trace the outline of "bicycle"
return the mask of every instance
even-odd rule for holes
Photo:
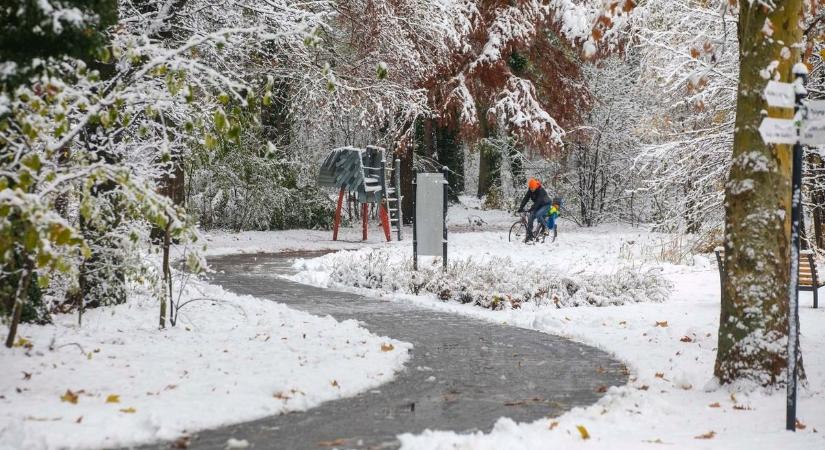
[[[529,220],[529,212],[522,212],[519,220],[512,224],[509,233],[509,241],[512,242],[521,241],[526,242],[527,229]],[[534,225],[533,236],[535,242],[540,240],[543,244],[549,236],[551,243],[555,241],[557,237],[557,224],[554,224],[552,231],[548,230],[545,220],[542,218],[537,218]]]

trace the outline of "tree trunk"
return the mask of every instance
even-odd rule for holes
[[[813,181],[809,187],[810,196],[813,206],[811,210],[811,214],[813,221],[814,246],[819,249],[825,248],[825,235],[823,235],[823,222],[825,222],[825,190],[820,180],[824,167],[822,158],[818,154],[810,153],[808,161],[811,174]]]
[[[406,145],[397,155],[401,162],[400,178],[402,201],[401,199],[402,216],[405,224],[411,224],[414,218],[413,203],[413,191],[414,187],[413,183],[415,174],[413,168],[415,147],[412,145]],[[349,220],[352,221],[352,208],[348,207]]]
[[[17,328],[21,319],[23,309],[29,290],[29,285],[33,277],[34,265],[27,252],[24,251],[22,257],[23,262],[22,267],[22,271],[19,278],[19,282],[15,296],[9,328],[9,333],[5,343],[6,347],[11,348],[14,344]]]
[[[780,61],[777,71],[783,81],[792,81],[792,64],[799,59],[799,50],[791,45],[800,41],[801,33],[798,26],[802,0],[775,1],[776,6],[772,11],[756,2],[741,2],[738,27],[740,70],[735,132],[730,179],[726,186],[726,251],[717,356],[714,373],[723,384],[745,379],[765,386],[784,383],[787,363],[789,262],[790,255],[791,151],[790,145],[765,145],[757,131],[762,118],[760,111],[768,108],[761,95],[767,82],[759,73],[773,61]],[[771,116],[791,118],[794,111],[789,109],[771,110]],[[773,34],[769,39],[763,32],[766,19],[772,24]],[[791,48],[791,58],[782,58],[783,42]],[[757,162],[769,160],[768,170],[763,170]]]

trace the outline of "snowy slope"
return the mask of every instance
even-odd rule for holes
[[[312,407],[323,401],[351,396],[392,379],[408,358],[409,344],[371,334],[353,321],[338,322],[330,317],[316,317],[270,301],[232,294],[214,286],[190,281],[183,299],[207,299],[182,307],[177,327],[157,330],[158,303],[153,299],[141,296],[121,306],[91,310],[84,316],[83,328],[76,328],[77,316],[57,315],[53,326],[23,326],[19,334],[32,345],[0,350],[0,449],[93,448],[129,445],[161,439],[174,439],[193,431]]]
[[[673,448],[706,449],[825,449],[825,354],[820,350],[825,338],[825,307],[813,311],[810,293],[801,293],[801,345],[809,384],[800,391],[798,416],[804,426],[794,434],[785,432],[785,393],[744,387],[718,387],[712,377],[719,318],[719,278],[711,255],[680,254],[679,237],[647,232],[642,229],[611,225],[588,230],[562,226],[558,243],[531,245],[507,242],[506,219],[499,214],[480,231],[450,234],[450,260],[500,263],[500,257],[510,258],[513,269],[525,264],[545,266],[551,273],[608,276],[623,268],[660,268],[662,275],[673,284],[670,296],[664,303],[633,303],[620,306],[556,308],[552,305],[521,304],[519,309],[488,310],[477,306],[442,301],[434,295],[415,295],[372,292],[397,301],[412,301],[428,307],[561,335],[605,349],[626,363],[633,371],[630,385],[611,389],[598,404],[529,424],[517,424],[503,417],[491,434],[462,435],[450,432],[428,431],[420,435],[402,435],[404,449],[515,449],[576,448],[635,449],[662,444]],[[295,266],[304,269],[294,279],[313,284],[369,292],[362,287],[343,286],[333,281],[324,260],[332,256],[300,262]],[[393,244],[395,258],[411,258],[410,242]],[[589,438],[584,440],[578,426],[586,428]],[[423,264],[441,263],[423,257]],[[682,266],[665,261],[684,261]]]

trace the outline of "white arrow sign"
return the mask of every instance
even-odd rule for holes
[[[765,89],[764,94],[766,100],[769,106],[776,107],[793,108],[795,104],[795,92],[793,84],[773,81],[769,81]]]
[[[816,121],[806,121],[801,129],[800,140],[802,144],[811,145],[821,145],[825,144],[825,120],[820,120]]]
[[[759,128],[760,135],[765,143],[772,144],[795,144],[797,140],[797,134],[793,119],[764,118]]]
[[[820,120],[825,119],[825,100],[814,100],[807,102],[808,114],[807,118],[810,120]]]

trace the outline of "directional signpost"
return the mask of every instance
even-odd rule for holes
[[[794,108],[795,104],[795,94],[794,85],[790,83],[785,83],[774,81],[769,81],[765,89],[764,94],[765,98],[769,105],[773,107]]]
[[[764,118],[759,128],[760,135],[765,143],[782,144],[795,144],[799,138],[797,134],[797,128],[792,119]]]
[[[825,145],[825,101],[813,101],[803,104],[806,94],[805,86],[808,70],[804,64],[798,62],[793,69],[795,79],[794,83],[769,82],[763,94],[769,106],[783,108],[794,108],[794,119],[764,118],[758,130],[766,144],[793,144],[793,153],[791,233],[792,242],[789,293],[788,365],[787,370],[788,383],[786,405],[786,430],[795,431],[798,369],[799,333],[798,299],[799,251],[799,227],[801,211],[801,193],[803,145]]]

